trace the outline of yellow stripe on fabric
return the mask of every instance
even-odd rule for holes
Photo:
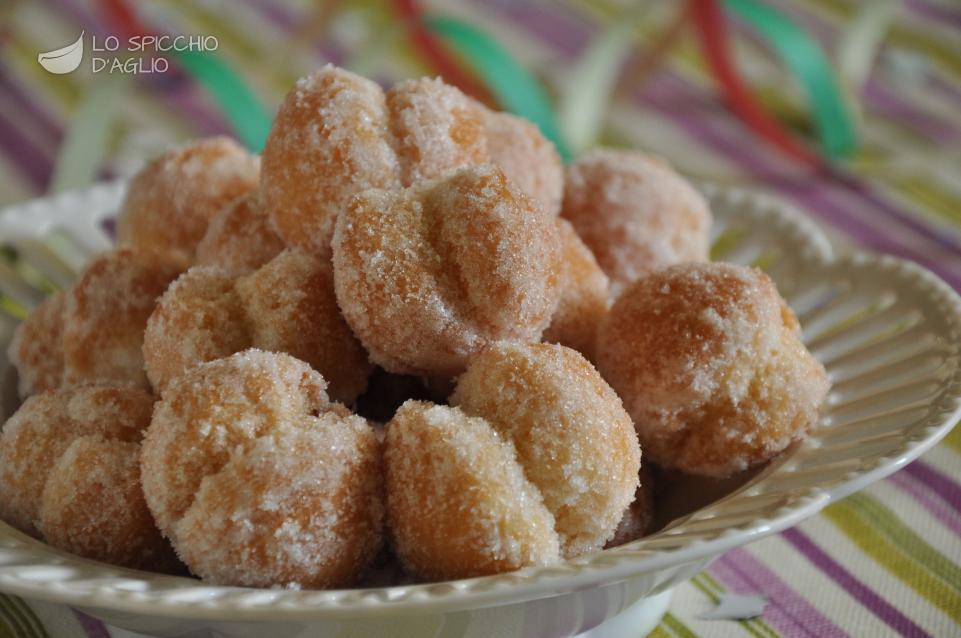
[[[664,628],[664,620],[662,620],[662,624],[657,627],[651,632],[648,634],[647,638],[673,638],[674,634],[670,633],[667,629]]]
[[[698,638],[696,634],[693,632],[676,617],[672,613],[667,613],[662,620],[662,624],[669,629],[673,634],[679,638]]]
[[[18,597],[10,596],[10,600],[15,607],[19,607],[21,611],[33,628],[34,635],[44,638],[50,638],[45,626],[31,607],[22,599]]]
[[[859,509],[863,515],[875,523],[878,527],[891,541],[904,548],[906,552],[956,590],[961,592],[961,568],[949,558],[937,550],[905,524],[886,507],[875,498],[864,492],[849,496],[849,504]]]
[[[823,514],[854,543],[861,551],[903,582],[932,604],[940,609],[957,623],[961,624],[961,597],[940,579],[932,575],[880,532],[875,524],[860,516],[858,510],[845,499],[825,509]]]
[[[19,638],[34,638],[38,635],[20,609],[15,606],[12,597],[0,593],[0,615],[15,631],[15,635]]]
[[[951,449],[955,452],[961,454],[961,424],[954,427],[946,436],[944,440],[945,446]]]

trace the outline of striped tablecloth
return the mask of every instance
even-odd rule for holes
[[[861,95],[863,145],[842,174],[813,176],[760,141],[720,104],[693,39],[683,38],[664,65],[645,79],[626,74],[604,129],[605,144],[637,146],[664,155],[689,175],[765,189],[808,211],[840,245],[855,245],[916,260],[961,290],[961,5],[955,0],[905,0]],[[894,476],[836,504],[794,529],[730,552],[676,591],[671,608],[655,636],[961,636],[961,430],[956,430],[941,445]],[[429,72],[409,49],[382,2],[329,3],[211,0],[200,3],[143,3],[144,18],[172,33],[217,35],[220,55],[242,73],[267,105],[276,105],[295,78],[328,61],[359,69],[383,81]],[[49,75],[35,62],[37,53],[74,40],[80,30],[103,39],[115,29],[100,11],[104,3],[67,0],[8,2],[0,10],[0,205],[38,196],[59,182],[68,154],[61,149],[97,82],[89,74]],[[548,2],[505,0],[466,0],[432,5],[432,9],[468,19],[492,33],[554,89],[586,44],[625,9],[613,0]],[[187,137],[231,132],[226,120],[200,89],[180,75],[132,79],[112,121],[104,159],[93,174],[100,177],[130,173],[155,151]],[[102,624],[64,608],[0,596],[0,636],[108,636]],[[781,116],[804,126],[794,107],[794,90],[748,30],[735,22],[739,55],[754,85]],[[775,1],[832,52],[857,8],[855,0]],[[696,620],[725,592],[762,593],[771,600],[762,617],[744,622]],[[668,3],[657,3],[639,42],[663,25]],[[323,6],[337,10],[329,19]]]

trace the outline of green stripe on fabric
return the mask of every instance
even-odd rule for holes
[[[14,627],[15,635],[19,638],[37,638],[37,634],[30,625],[28,620],[18,608],[14,606],[10,596],[4,595],[0,595],[0,614],[9,625]]]
[[[824,509],[824,516],[829,520],[855,545],[865,554],[929,602],[943,611],[956,622],[961,624],[961,597],[941,580],[930,573],[879,532],[875,524],[862,518],[855,507],[848,503],[848,498]]]
[[[663,625],[667,627],[672,633],[680,638],[698,638],[696,634],[680,621],[677,617],[670,613],[667,613],[662,620]]]
[[[651,632],[648,634],[647,638],[673,638],[674,634],[670,633],[665,627],[663,619],[662,620],[662,624],[657,627]]]
[[[10,599],[15,606],[19,606],[24,614],[33,626],[35,629],[36,635],[45,638],[50,638],[45,626],[31,607],[22,599],[18,597],[11,596]]]
[[[858,493],[848,498],[849,505],[856,508],[867,518],[876,524],[878,528],[893,542],[902,548],[919,563],[957,590],[961,593],[961,568],[950,559],[933,547],[906,525],[886,507],[873,497],[865,493]]]

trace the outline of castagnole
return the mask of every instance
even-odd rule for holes
[[[386,457],[388,516],[396,552],[407,569],[426,578],[454,578],[493,573],[550,562],[599,549],[611,539],[637,488],[641,453],[633,427],[616,394],[585,359],[576,352],[560,345],[497,343],[478,355],[458,382],[449,407],[408,401],[387,426]]]
[[[197,246],[203,237],[211,220],[232,201],[256,189],[259,181],[260,160],[227,137],[211,137],[190,142],[159,157],[136,174],[130,184],[118,218],[117,236],[120,244],[143,250],[154,251],[178,261],[185,267],[194,261]]]
[[[579,352],[592,361],[597,328],[609,309],[609,281],[590,250],[576,234],[569,222],[559,218],[558,223],[562,248],[561,292],[560,301],[549,326],[543,335],[543,341],[565,345]]]
[[[66,294],[61,291],[50,296],[41,303],[28,318],[18,325],[7,353],[9,359],[18,372],[18,391],[21,399],[25,399],[31,395],[59,388],[62,384],[64,364],[63,326],[66,303]]]
[[[615,296],[631,283],[648,272],[674,264],[708,259],[711,216],[705,199],[663,160],[639,152],[603,149],[589,152],[567,167],[562,216],[569,220],[578,234],[593,252],[600,266],[611,279],[611,291]]]
[[[135,568],[169,571],[177,565],[173,552],[157,530],[143,497],[138,460],[143,432],[149,424],[154,402],[153,397],[139,389],[90,387],[49,392],[32,396],[7,423],[0,438],[0,513],[3,519],[29,534],[40,537],[51,545],[88,558]]]
[[[232,275],[239,276],[248,274],[263,266],[285,249],[285,244],[273,229],[271,222],[261,206],[257,192],[236,199],[212,219],[203,238],[196,249],[196,265],[220,267]]]
[[[495,162],[551,215],[557,213],[562,170],[558,154],[534,127],[490,113],[485,107],[437,79],[422,78],[399,83],[385,93],[376,83],[330,65],[300,80],[282,103],[263,152],[263,204],[285,242],[327,256],[337,220],[353,196],[368,189],[400,189],[466,166]]]
[[[621,396],[634,421],[645,454],[660,465],[692,473],[722,477],[766,461],[803,436],[815,422],[829,386],[824,368],[803,346],[796,317],[778,293],[771,279],[759,270],[725,263],[682,264],[649,274],[623,292],[600,327],[596,362],[603,376]]]
[[[382,545],[384,509],[380,443],[371,425],[342,406],[328,400],[324,378],[304,363],[287,355],[252,350],[198,366],[169,386],[156,409],[143,445],[141,464],[145,497],[158,525],[191,570],[209,583],[237,586],[319,588],[350,585],[362,575]]]
[[[554,218],[535,205],[493,166],[465,168],[438,180],[421,182],[407,190],[369,190],[355,197],[339,219],[333,243],[333,258],[337,298],[346,320],[370,354],[372,360],[391,372],[443,377],[455,376],[464,370],[470,357],[497,340],[537,341],[551,319],[560,297],[560,240]]]
[[[335,296],[331,263],[297,249],[288,249],[252,273],[237,277],[217,267],[194,267],[176,281],[162,297],[148,323],[143,348],[148,376],[155,389],[161,393],[187,371],[201,363],[228,356],[252,347],[264,350],[287,353],[308,363],[328,380],[330,394],[336,400],[351,404],[363,390],[372,368],[364,351],[341,316]]]

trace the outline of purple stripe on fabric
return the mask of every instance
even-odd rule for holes
[[[923,461],[915,461],[902,470],[926,485],[937,493],[941,499],[957,512],[961,513],[961,486],[955,480]]]
[[[936,4],[914,0],[908,0],[907,7],[915,14],[940,23],[946,23],[956,28],[961,28],[961,11]]]
[[[944,500],[938,497],[936,492],[923,482],[918,480],[908,473],[903,471],[896,473],[888,478],[890,482],[909,495],[931,515],[957,536],[961,536],[961,515]]]
[[[796,527],[782,533],[780,536],[802,553],[809,561],[823,572],[859,603],[901,636],[912,637],[925,637],[930,636],[926,632],[853,575],[816,545],[813,540]]]
[[[0,59],[0,91],[18,110],[22,115],[30,118],[36,125],[35,127],[43,137],[44,142],[54,148],[58,147],[62,140],[63,134],[63,129],[60,123],[45,107],[41,101],[31,94],[29,90],[20,83],[9,66]]]
[[[554,6],[549,10],[535,2],[516,2],[516,0],[474,0],[474,4],[489,10],[497,11],[514,22],[521,24],[524,29],[536,35],[568,58],[573,57],[587,45],[591,36],[591,29],[585,25],[584,17],[574,15],[559,6]]]
[[[721,132],[719,127],[706,124],[704,115],[684,116],[676,103],[667,105],[657,96],[653,80],[647,83],[638,97],[656,108],[695,138],[734,159],[746,169],[775,187],[807,209],[874,249],[915,260],[936,272],[957,289],[961,290],[961,273],[945,265],[959,261],[955,255],[929,255],[926,249],[910,248],[896,231],[886,228],[881,219],[876,227],[856,220],[849,207],[838,202],[837,197],[855,196],[927,240],[961,256],[961,241],[952,235],[926,226],[853,180],[823,181],[814,188],[809,184],[795,184],[790,188],[784,177],[775,174],[767,160],[735,140],[730,139],[729,131]],[[567,43],[583,40],[589,36],[590,28],[574,20],[565,21],[566,31],[543,35],[537,25],[548,19],[544,9],[534,14],[535,8],[531,6],[522,25],[545,40],[551,46],[567,54],[575,48]],[[696,87],[668,72],[660,72],[655,79],[672,85],[669,91],[682,98],[677,101],[686,107],[702,98],[690,95]],[[737,120],[730,119],[723,128],[746,131]],[[501,2],[486,2],[482,5],[501,10]],[[780,165],[784,165],[780,158],[773,158]]]
[[[0,112],[0,146],[8,158],[9,163],[25,177],[29,180],[35,192],[43,192],[51,176],[53,168],[52,162],[48,154],[37,146],[15,123],[8,120],[4,113]]]
[[[293,31],[302,22],[302,17],[287,10],[278,3],[271,0],[248,0],[248,4],[253,6],[265,17],[271,22],[284,30]],[[341,66],[345,63],[346,57],[344,50],[331,40],[325,39],[315,44],[313,48],[324,59],[336,65]]]
[[[81,626],[88,638],[111,638],[110,634],[106,627],[102,622],[83,613],[77,610],[72,610],[78,622]]]
[[[806,600],[786,584],[775,574],[744,549],[735,549],[725,554],[709,568],[710,572],[731,589],[739,594],[761,593],[768,596],[769,604],[764,613],[764,619],[780,632],[793,636],[809,636],[816,638],[845,637],[846,633],[816,609]]]
[[[891,119],[896,120],[900,123],[905,123],[932,140],[941,142],[954,141],[961,137],[961,130],[917,108],[911,104],[899,98],[896,93],[874,76],[864,86],[864,96],[869,105],[882,112]]]

